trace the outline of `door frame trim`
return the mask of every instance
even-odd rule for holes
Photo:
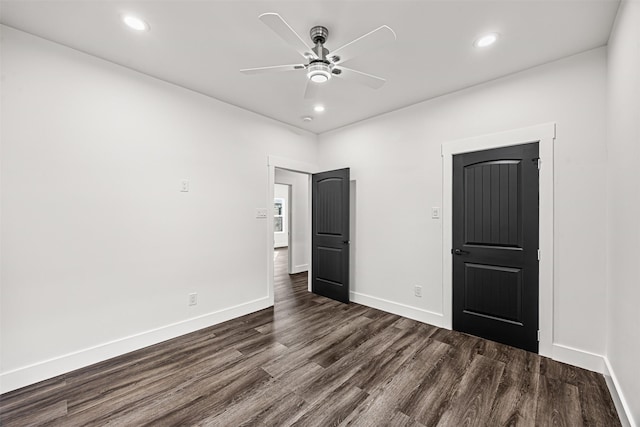
[[[268,188],[266,202],[267,209],[273,207],[275,176],[275,169],[277,168],[305,174],[309,176],[308,182],[309,188],[308,194],[309,212],[309,218],[311,215],[311,175],[319,172],[319,167],[313,164],[278,156],[268,155],[267,158],[268,180]],[[268,261],[267,268],[267,295],[269,306],[274,306],[274,222],[268,214],[267,219],[267,257]],[[309,258],[308,290],[311,291],[312,266]],[[308,226],[307,235],[311,236],[311,219],[309,219]],[[309,254],[311,254],[311,238],[309,239]]]
[[[292,215],[293,207],[292,209],[293,186],[292,184],[286,184],[288,191],[288,200],[286,212],[287,214],[287,237],[288,259],[288,264],[287,268],[288,274],[294,274],[293,256],[292,237],[293,234],[292,229],[293,222],[292,219]]]
[[[539,176],[539,247],[540,251],[539,272],[539,328],[540,332],[539,355],[552,357],[553,333],[553,283],[554,261],[553,244],[554,226],[554,146],[556,135],[556,124],[551,122],[533,126],[445,142],[441,146],[443,178],[442,195],[442,222],[443,322],[445,328],[452,329],[452,262],[451,255],[452,243],[453,155],[502,147],[538,142],[541,165]]]

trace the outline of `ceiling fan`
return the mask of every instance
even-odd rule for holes
[[[307,44],[287,23],[278,13],[264,13],[258,18],[306,59],[306,63],[243,69],[239,71],[245,74],[255,74],[287,71],[306,70],[308,81],[305,93],[305,98],[313,98],[319,85],[328,81],[334,76],[353,81],[375,89],[379,88],[386,82],[383,78],[345,67],[342,64],[359,55],[380,47],[385,44],[396,40],[396,35],[392,29],[384,25],[330,52],[324,45],[328,37],[328,29],[323,26],[315,26],[310,29],[310,37],[315,47],[310,48]]]

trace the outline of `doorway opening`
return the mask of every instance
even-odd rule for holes
[[[310,268],[310,245],[309,174],[289,170],[281,168],[274,168],[273,198],[270,203],[273,208],[273,237],[272,241],[273,259],[273,272],[272,276],[274,303],[290,300],[301,291],[307,292],[308,272]]]
[[[285,257],[287,261],[286,269],[281,263],[279,273],[286,271],[289,276],[306,272],[307,291],[311,292],[344,302],[348,302],[350,298],[349,282],[353,279],[353,271],[348,260],[353,256],[354,251],[350,241],[349,230],[355,220],[350,213],[354,201],[350,191],[354,185],[349,176],[349,167],[331,171],[322,171],[315,165],[276,156],[268,156],[268,191],[267,206],[275,206],[275,184],[291,184],[290,216],[289,227],[290,233],[286,255],[283,250],[276,252],[274,235],[278,219],[274,219],[268,214],[267,229],[267,291],[270,305],[275,305],[276,274],[275,259],[280,257],[282,263]],[[334,290],[340,288],[339,297],[330,292],[323,292],[322,285],[332,285]],[[297,278],[298,284],[305,280]],[[306,211],[306,215],[297,213]]]

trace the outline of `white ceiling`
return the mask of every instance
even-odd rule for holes
[[[1,23],[74,48],[312,132],[321,133],[367,118],[579,52],[606,45],[618,6],[618,0],[450,1],[302,1],[112,1],[50,1],[1,1]],[[301,62],[301,57],[257,18],[264,12],[278,12],[310,44],[308,32],[313,25],[324,25],[330,30],[326,48],[334,49],[384,24],[390,26],[398,36],[396,42],[384,48],[349,61],[347,67],[384,77],[388,82],[378,91],[336,78],[323,85],[316,100],[303,99],[306,82],[305,71],[250,76],[239,73],[238,69]],[[123,13],[134,13],[150,23],[150,32],[137,33],[125,27],[119,19]],[[498,32],[502,36],[494,46],[481,50],[474,47],[473,40],[486,32]],[[325,113],[314,113],[312,107],[316,102],[326,105]],[[301,116],[314,116],[313,122],[303,122]]]

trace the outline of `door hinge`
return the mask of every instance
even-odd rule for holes
[[[539,343],[540,339],[540,330],[537,330],[537,340]]]
[[[537,260],[540,261],[540,249],[538,249],[537,252]]]
[[[537,160],[537,169],[540,170],[541,168],[541,160],[539,157]]]

